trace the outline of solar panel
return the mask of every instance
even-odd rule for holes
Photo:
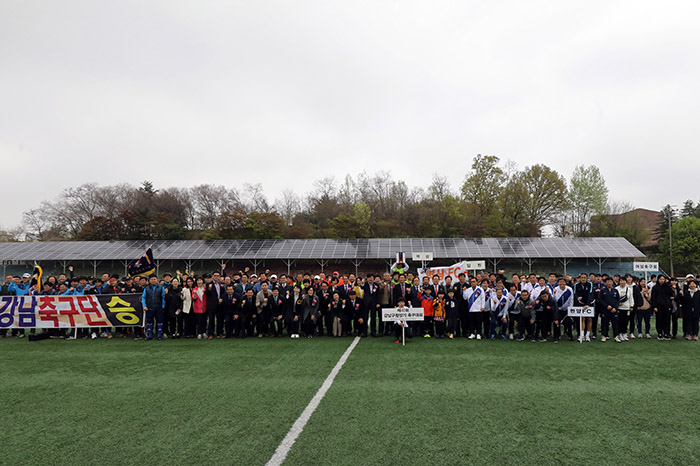
[[[281,240],[219,240],[213,241],[191,240],[164,241],[32,242],[0,243],[0,260],[42,261],[81,260],[135,260],[151,245],[157,260],[234,259],[393,259],[396,252],[404,252],[410,257],[411,252],[433,252],[435,258],[467,259],[532,258],[626,258],[644,257],[642,253],[624,238],[396,238]]]

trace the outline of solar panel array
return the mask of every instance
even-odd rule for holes
[[[601,238],[416,238],[360,239],[220,240],[213,241],[191,240],[154,241],[34,242],[0,243],[0,260],[46,261],[51,260],[131,260],[140,257],[150,245],[156,260],[235,259],[253,260],[258,259],[392,259],[397,251],[409,254],[413,252],[432,252],[434,258],[489,259],[516,258],[627,258],[644,257],[642,253],[624,238]]]

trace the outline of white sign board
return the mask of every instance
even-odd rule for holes
[[[483,270],[487,267],[485,261],[466,261],[466,268],[469,270]]]
[[[572,307],[568,309],[567,316],[572,317],[594,317],[594,307],[590,307],[586,308],[582,307]]]
[[[424,261],[428,262],[433,260],[433,253],[431,252],[412,252],[412,260],[417,261]]]
[[[405,308],[401,309],[395,308],[382,308],[382,322],[391,321],[424,321],[424,312],[423,308]]]
[[[458,281],[459,274],[462,273],[468,274],[469,270],[479,270],[485,268],[485,261],[463,261],[450,266],[432,267],[423,269],[422,267],[418,269],[419,278],[422,282],[424,276],[428,276],[432,280],[433,275],[439,275],[440,283],[444,283],[444,281],[447,276],[451,276],[453,281],[454,282]]]
[[[633,267],[634,272],[659,272],[659,266],[658,262],[634,262]]]

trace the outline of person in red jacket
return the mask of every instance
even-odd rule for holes
[[[425,338],[430,338],[433,332],[433,322],[434,310],[433,305],[434,297],[430,295],[432,291],[429,286],[425,286],[421,298],[421,305],[424,311],[424,318],[422,332]]]
[[[193,311],[196,321],[196,330],[198,339],[207,339],[206,330],[206,299],[204,282],[202,278],[198,277],[196,281],[196,286],[192,291],[192,301]]]

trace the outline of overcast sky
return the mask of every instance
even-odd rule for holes
[[[3,0],[0,4],[0,166],[3,174],[0,225],[6,228],[19,224],[22,212],[58,195],[63,188],[93,181],[102,184],[151,180],[157,187],[186,186],[209,183],[240,187],[243,182],[262,182],[271,202],[286,187],[305,193],[312,179],[385,169],[412,186],[427,185],[434,171],[447,175],[454,189],[460,185],[475,153],[494,154],[521,167],[543,162],[569,177],[575,164],[598,164],[608,183],[611,197],[649,208],[700,198],[698,160],[700,118],[698,2],[604,1],[490,2],[328,1],[61,1]]]

